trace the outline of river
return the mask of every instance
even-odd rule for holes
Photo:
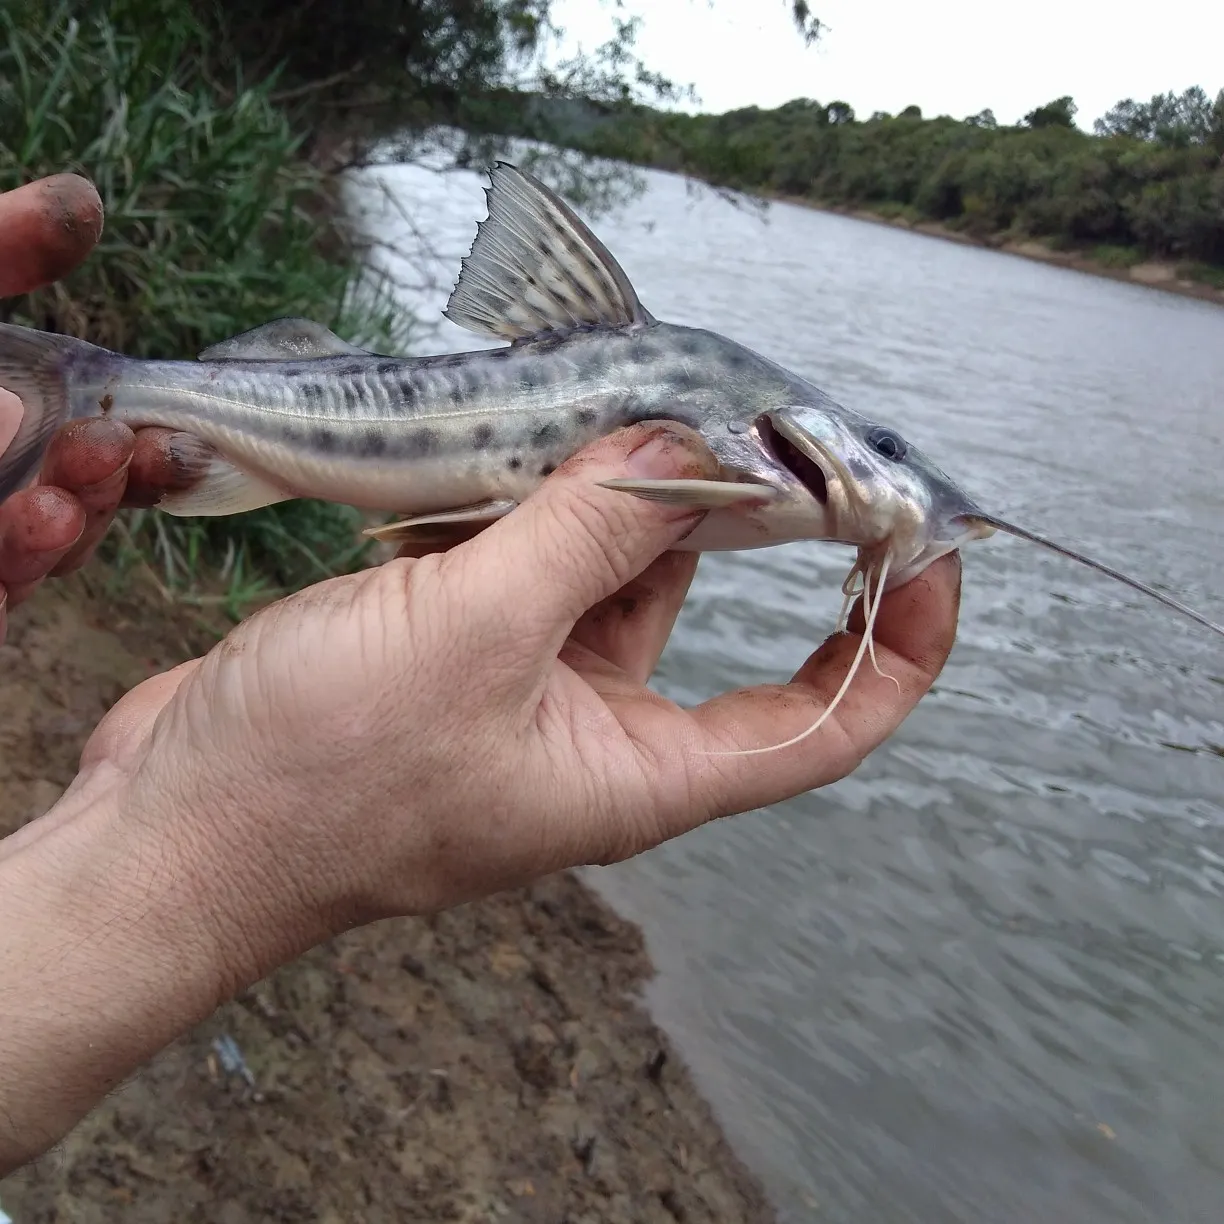
[[[739,1149],[763,1178],[785,1222],[1206,1224],[1224,1213],[1224,642],[1131,591],[1030,545],[998,537],[967,549],[959,642],[937,686],[892,740],[844,782],[777,807],[718,823],[625,865],[587,872],[587,879],[644,929],[659,973],[650,997]],[[657,317],[726,333],[811,379],[841,402],[892,422],[989,507],[1080,545],[1209,611],[1224,610],[1224,310],[1192,300],[790,205],[774,205],[764,218],[652,172],[644,195],[594,225]],[[734,686],[786,679],[834,624],[849,552],[814,544],[706,557],[654,683],[666,695],[690,704]],[[435,244],[442,286],[411,301],[430,315],[439,311],[485,208],[480,177],[403,168],[378,172],[397,200]],[[447,322],[424,348],[457,350],[482,344]]]

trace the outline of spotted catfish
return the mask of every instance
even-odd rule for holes
[[[308,319],[280,319],[230,339],[187,361],[132,359],[65,336],[0,324],[0,384],[23,400],[24,418],[0,462],[0,501],[31,477],[57,427],[72,419],[107,414],[134,427],[161,426],[180,431],[181,479],[158,505],[174,515],[228,515],[303,496],[402,515],[373,533],[389,539],[442,543],[471,534],[510,512],[564,460],[599,437],[637,421],[676,420],[699,432],[721,464],[715,480],[608,481],[626,493],[708,512],[680,547],[696,551],[748,549],[806,539],[843,542],[858,550],[844,587],[847,599],[862,590],[870,619],[882,595],[967,541],[1003,531],[1049,547],[1123,581],[1221,633],[1220,628],[1170,597],[1093,560],[986,512],[893,428],[836,403],[819,388],[763,356],[712,331],[660,322],[646,310],[619,263],[565,202],[534,177],[503,161],[491,170],[487,210],[444,314],[478,335],[508,342],[501,347],[448,355],[396,358],[361,350]]]
[[[402,520],[374,532],[388,538],[436,541],[471,532],[507,513],[568,457],[598,437],[635,421],[677,420],[700,432],[722,464],[719,480],[649,483],[625,491],[689,503],[710,512],[683,547],[701,551],[752,548],[801,539],[839,539],[855,545],[886,534],[897,501],[919,498],[923,522],[969,507],[964,496],[892,431],[840,407],[814,386],[747,348],[709,331],[659,322],[645,309],[621,267],[565,202],[532,176],[505,162],[492,169],[487,211],[444,313],[455,323],[508,345],[458,354],[399,359],[366,352],[307,319],[281,319],[217,344],[193,360],[137,360],[67,337],[0,324],[0,385],[19,395],[26,408],[20,430],[0,462],[0,499],[8,495],[34,472],[54,430],[70,419],[105,414],[129,424],[181,430],[182,480],[158,507],[173,515],[231,515],[300,496],[400,514]],[[968,528],[941,523],[935,539],[920,526],[893,578],[949,548]],[[845,478],[877,484],[869,523]]]

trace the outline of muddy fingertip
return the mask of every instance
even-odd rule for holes
[[[98,418],[90,418],[71,422],[59,431],[50,445],[42,472],[41,483],[71,490],[87,489],[107,481],[123,470],[131,460],[135,443],[135,434],[121,422]]]
[[[62,233],[64,247],[82,258],[101,238],[104,222],[104,207],[100,196],[92,181],[76,173],[66,172],[47,177],[38,184],[45,209]]]

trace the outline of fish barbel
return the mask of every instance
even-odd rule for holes
[[[1223,635],[1224,629],[1174,599],[1101,563],[987,512],[894,428],[837,403],[819,388],[765,357],[712,331],[660,322],[647,311],[620,265],[567,204],[534,177],[503,161],[491,169],[487,210],[444,314],[475,334],[510,342],[499,349],[401,359],[362,350],[308,319],[279,319],[219,343],[192,360],[136,360],[66,336],[0,324],[0,384],[23,400],[23,421],[0,462],[0,501],[33,476],[55,431],[71,419],[105,415],[137,428],[163,426],[180,432],[181,480],[157,505],[168,514],[193,516],[241,513],[293,498],[315,498],[403,516],[369,533],[384,539],[442,544],[467,537],[510,512],[565,460],[602,435],[644,421],[676,421],[698,432],[720,463],[717,480],[618,480],[605,483],[628,494],[708,512],[678,548],[694,551],[744,550],[802,540],[837,541],[857,548],[839,626],[854,595],[862,593],[867,627],[847,685],[868,649],[881,597],[959,546],[1002,530],[1107,573]]]

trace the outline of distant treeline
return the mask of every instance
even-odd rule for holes
[[[773,110],[748,108],[719,115],[686,115],[634,105],[603,110],[505,92],[469,104],[466,123],[561,144],[591,154],[688,174],[717,185],[941,223],[980,238],[1041,238],[1058,247],[1088,249],[1113,262],[1126,263],[1152,256],[1184,260],[1188,272],[1224,284],[1218,269],[1224,267],[1224,91],[1213,101],[1199,88],[1142,102],[1121,101],[1087,133],[1075,126],[1073,100],[1064,97],[1033,111],[1017,126],[999,125],[990,110],[963,120],[923,117],[918,107],[859,120],[847,103],[797,100]]]

